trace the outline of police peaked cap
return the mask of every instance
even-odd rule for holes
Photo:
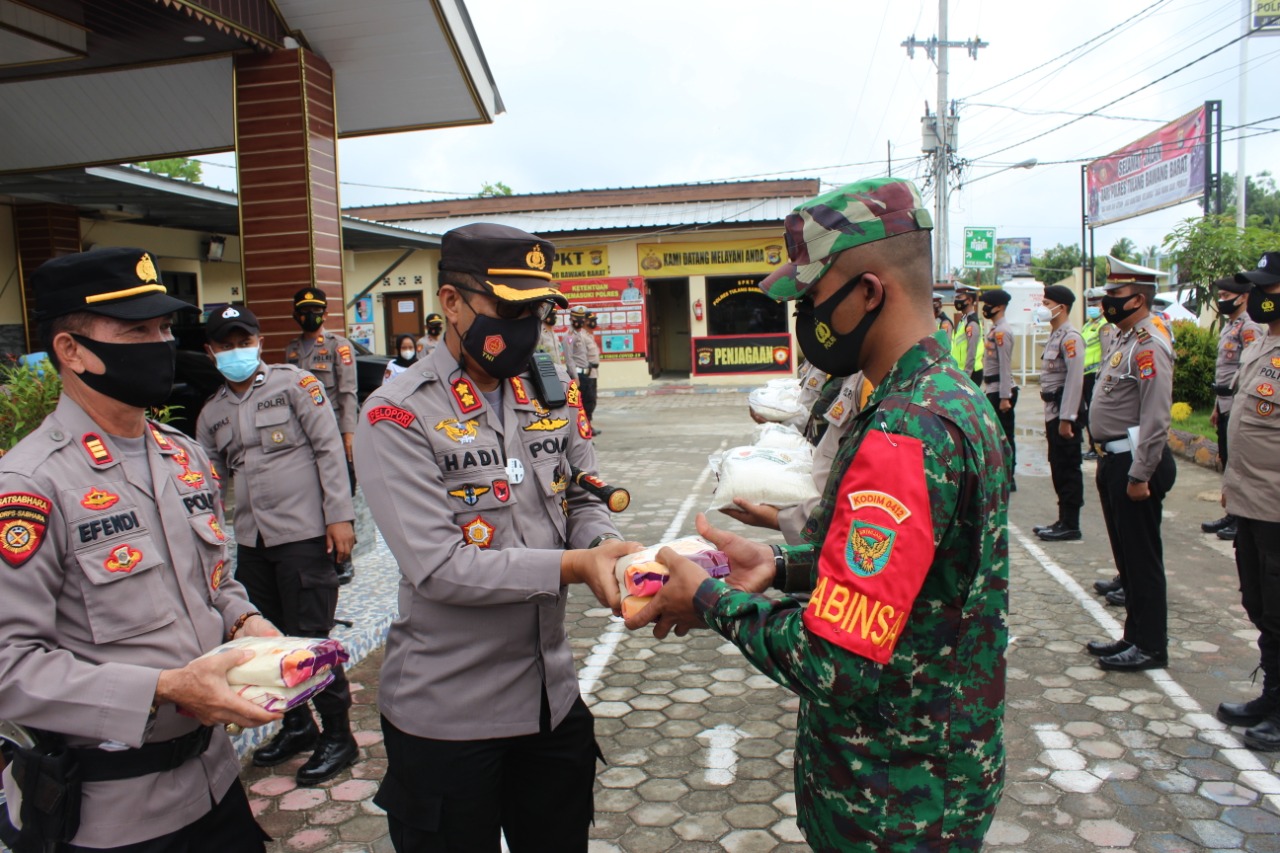
[[[76,312],[88,312],[124,320],[142,320],[165,316],[194,306],[169,295],[160,280],[152,254],[140,248],[114,247],[60,256],[45,262],[30,277],[35,300],[35,318],[41,322]]]
[[[326,294],[318,288],[313,287],[309,287],[297,291],[294,296],[294,305],[295,309],[312,306],[327,307],[327,303]]]
[[[476,278],[495,299],[511,303],[550,301],[567,308],[568,302],[552,279],[552,269],[555,256],[554,245],[546,239],[512,227],[488,223],[478,223],[453,229],[442,236],[439,270],[466,273]]]

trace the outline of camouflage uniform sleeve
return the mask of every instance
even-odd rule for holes
[[[807,699],[838,709],[862,701],[877,690],[882,670],[897,644],[912,645],[913,620],[940,603],[915,600],[933,564],[936,548],[955,516],[965,462],[940,416],[915,411],[904,417],[883,417],[886,433],[877,428],[862,437],[842,472],[837,505],[819,551],[815,590],[807,605],[789,596],[780,600],[732,589],[722,581],[706,580],[697,591],[696,606],[709,626],[739,647],[747,659],[769,677]],[[869,546],[870,554],[856,568],[848,562]]]

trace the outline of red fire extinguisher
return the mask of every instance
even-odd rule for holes
[[[701,299],[696,299],[693,305],[693,312],[695,320],[702,321],[703,317],[703,304]]]

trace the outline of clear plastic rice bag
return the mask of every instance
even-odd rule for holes
[[[812,449],[807,445],[794,450],[759,446],[738,447],[710,457],[709,462],[718,479],[718,484],[712,497],[709,510],[719,510],[733,506],[733,498],[740,497],[752,502],[778,506],[795,505],[818,496],[812,473]]]

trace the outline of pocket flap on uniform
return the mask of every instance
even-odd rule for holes
[[[215,513],[204,513],[191,516],[188,519],[197,536],[206,543],[217,546],[225,545],[229,537],[219,522]]]
[[[254,423],[256,427],[263,427],[279,425],[287,422],[291,419],[292,411],[288,405],[279,405],[256,412],[254,416]]]
[[[129,577],[137,577],[162,564],[161,555],[149,533],[136,537],[123,537],[113,542],[82,551],[76,555],[82,569],[91,583],[96,586],[115,583]]]

